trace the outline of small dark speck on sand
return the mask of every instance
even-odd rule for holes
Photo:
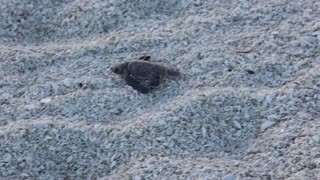
[[[250,74],[254,74],[255,72],[251,70],[245,70]]]

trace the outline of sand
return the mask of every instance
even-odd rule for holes
[[[133,0],[38,0],[1,0],[0,8],[0,179],[135,179],[221,179],[225,180],[246,179],[320,179],[320,171],[320,2],[315,0],[272,0],[268,1],[246,0],[236,1],[214,0],[151,1]],[[163,81],[160,87],[149,94],[141,94],[125,83],[123,79],[110,71],[110,67],[115,64],[135,60],[144,55],[151,55],[151,61],[179,68],[185,77],[178,84],[170,80]]]

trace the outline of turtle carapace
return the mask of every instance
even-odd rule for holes
[[[142,93],[146,93],[150,92],[150,90],[160,85],[160,83],[161,79],[166,78],[174,80],[176,80],[181,78],[181,74],[178,69],[173,68],[169,67],[156,63],[152,63],[147,61],[140,60],[138,61],[126,62],[119,64],[116,65],[111,68],[112,72],[113,72],[124,77],[126,83],[138,91]],[[140,84],[142,80],[146,80],[150,81],[148,86]]]

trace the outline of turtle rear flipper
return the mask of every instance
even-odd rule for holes
[[[139,58],[139,60],[148,61],[150,61],[151,57],[152,56],[146,56],[148,55],[144,56],[143,56]]]
[[[149,89],[146,87],[142,85],[136,80],[128,74],[128,75],[125,76],[125,79],[126,83],[134,89],[140,92],[145,94],[149,92]]]

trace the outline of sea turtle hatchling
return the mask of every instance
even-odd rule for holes
[[[159,64],[146,61],[146,59],[151,59],[149,58],[139,58],[140,60],[128,62],[126,62],[119,64],[115,65],[111,68],[112,72],[122,76],[125,80],[127,84],[131,86],[133,88],[142,93],[146,93],[150,92],[150,90],[160,85],[160,83],[161,79],[166,78],[174,80],[180,79],[181,78],[181,74],[178,69],[177,69]],[[149,85],[144,85],[140,82],[143,81],[149,81]]]

